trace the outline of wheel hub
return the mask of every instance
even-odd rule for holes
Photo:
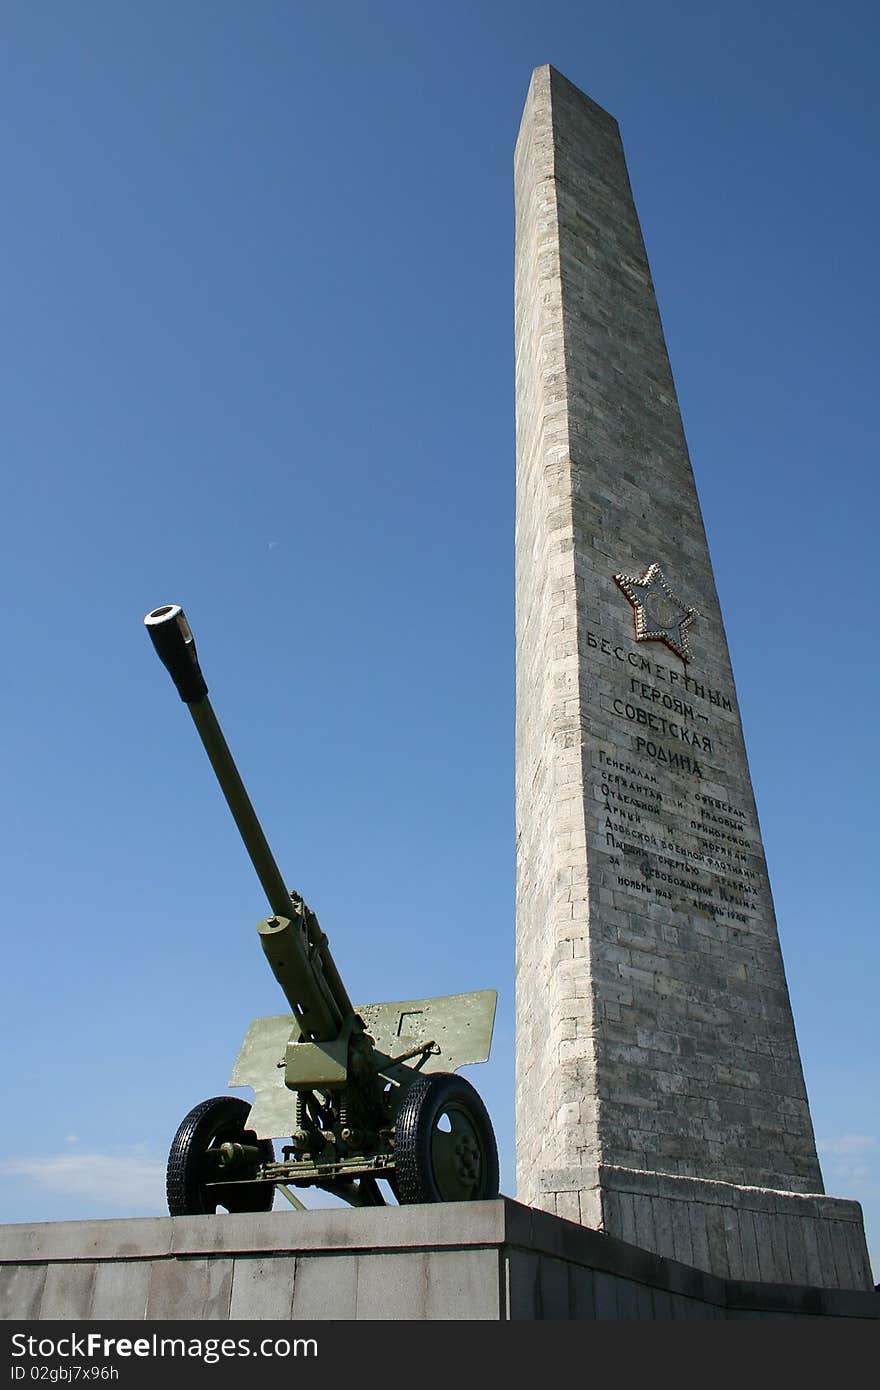
[[[480,1151],[472,1136],[468,1134],[456,1140],[453,1147],[454,1161],[454,1167],[457,1177],[466,1184],[475,1186],[479,1180],[480,1168]]]

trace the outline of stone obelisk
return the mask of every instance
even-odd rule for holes
[[[517,1158],[519,1199],[720,1275],[837,1287],[871,1287],[859,1204],[824,1197],[724,629],[666,347],[616,121],[547,65],[533,73],[516,150],[517,650]]]

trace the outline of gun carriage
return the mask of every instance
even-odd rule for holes
[[[261,946],[291,1011],[251,1022],[230,1077],[230,1087],[253,1087],[254,1104],[232,1095],[213,1097],[195,1106],[183,1120],[172,1142],[167,1171],[167,1202],[172,1215],[270,1210],[278,1188],[295,1207],[303,1207],[296,1190],[314,1186],[356,1205],[383,1205],[382,1178],[400,1203],[472,1200],[498,1196],[498,1158],[491,1122],[478,1093],[456,1069],[489,1058],[497,994],[492,991],[355,1006],[351,1002],[317,918],[299,893],[287,889],[211,706],[189,623],[179,605],[164,605],[143,619],[152,642],[190,713],[268,901],[271,914],[257,925]],[[273,1141],[290,1136],[278,1159]]]

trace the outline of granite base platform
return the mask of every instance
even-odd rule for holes
[[[0,1226],[0,1317],[6,1320],[395,1320],[635,1320],[777,1318],[860,1320],[880,1318],[880,1296],[872,1292],[724,1279],[503,1197],[490,1202],[393,1208],[67,1222]]]

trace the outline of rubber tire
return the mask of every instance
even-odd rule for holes
[[[220,1204],[226,1206],[225,1196],[215,1189],[210,1198],[198,1172],[204,1155],[215,1141],[257,1142],[268,1162],[274,1161],[274,1149],[271,1140],[259,1140],[245,1126],[251,1106],[239,1096],[219,1096],[200,1102],[185,1117],[174,1136],[169,1155],[166,1176],[166,1193],[170,1216],[212,1214]],[[262,1212],[271,1210],[276,1190],[272,1184],[244,1189],[234,1194],[235,1182],[228,1185],[231,1203],[229,1210]]]
[[[436,1073],[419,1078],[408,1090],[396,1120],[394,1190],[400,1204],[431,1203],[453,1200],[483,1200],[499,1196],[499,1171],[496,1141],[488,1113],[478,1093],[468,1081],[454,1074]],[[449,1104],[465,1111],[480,1140],[483,1161],[478,1185],[467,1198],[446,1196],[440,1189],[434,1175],[431,1154],[431,1142],[437,1120]]]

